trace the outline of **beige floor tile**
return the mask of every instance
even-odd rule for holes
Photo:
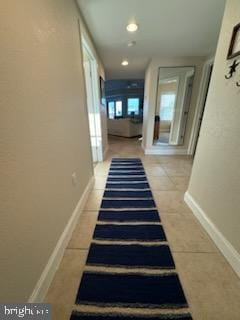
[[[141,160],[142,160],[143,164],[149,165],[154,164],[160,165],[160,161],[158,156],[146,155],[145,156],[144,154],[140,156]]]
[[[59,268],[56,273],[45,299],[46,302],[51,304],[56,307],[56,312],[61,310],[59,308],[67,309],[74,304],[81,277],[85,263],[87,255],[87,250],[66,250],[63,258]]]
[[[160,212],[169,213],[173,213],[192,212],[189,208],[185,203],[183,198],[184,194],[183,192],[179,191],[154,191],[154,198],[156,202],[158,208]]]
[[[166,172],[168,176],[190,176],[192,167],[191,163],[185,162],[187,163],[184,162],[180,163],[167,163],[162,164],[162,166]]]
[[[108,175],[109,169],[102,169],[100,170],[94,170],[94,175],[97,177],[106,177]]]
[[[90,210],[95,211],[99,210],[101,203],[103,195],[104,190],[96,190],[96,189],[92,191],[89,196],[85,206],[84,211],[88,211]]]
[[[77,248],[85,249],[89,248],[92,238],[97,219],[98,213],[98,211],[84,211],[81,215],[76,227],[68,244],[68,248],[72,248],[70,249]]]
[[[170,178],[171,180],[174,184],[177,190],[183,191],[187,191],[189,183],[189,178],[191,177],[187,176],[171,176]]]
[[[191,156],[181,155],[160,155],[159,158],[160,163],[164,164],[171,163],[177,164],[182,163],[192,163],[192,158]]]
[[[97,162],[96,167],[94,168],[99,169],[109,169],[111,162],[111,161],[106,160],[102,162]]]
[[[96,177],[101,176],[107,176],[110,166],[110,161],[105,161],[107,162],[98,163],[94,169],[94,173]]]
[[[219,252],[215,246],[212,241],[208,236],[201,226],[192,215],[188,213],[184,215],[174,214],[162,214],[161,217],[165,232],[172,251],[183,252]]]
[[[171,180],[170,178],[166,176],[162,176],[158,177],[148,176],[148,181],[153,192],[153,190],[177,190],[175,185]]]
[[[151,177],[152,176],[156,176],[160,177],[163,176],[167,176],[166,172],[165,171],[160,165],[161,164],[156,165],[152,164],[153,165],[145,164],[144,163],[144,168],[147,175],[147,176]]]
[[[240,280],[226,261],[220,254],[212,253],[174,253],[174,258],[187,298],[192,310],[193,320],[240,320]]]
[[[111,161],[113,157],[114,158],[119,158],[122,156],[119,154],[113,153],[115,154],[108,154],[106,159],[107,161]]]
[[[192,215],[190,210],[183,200],[183,196],[186,189],[191,171],[192,161],[189,156],[174,156],[144,155],[141,146],[141,142],[134,139],[111,138],[109,142],[109,150],[106,158],[107,162],[95,165],[95,174],[96,178],[94,188],[84,208],[91,211],[84,211],[81,216],[68,246],[76,249],[67,249],[46,297],[46,302],[53,304],[53,320],[68,320],[72,310],[87,255],[87,249],[79,250],[78,247],[89,248],[103,194],[110,161],[112,157],[140,157],[145,165],[149,180],[162,220],[164,227],[187,298],[191,307],[194,320],[240,320],[240,281],[221,254],[219,254],[213,243],[208,237],[205,232]],[[161,174],[164,170],[165,175]]]
[[[69,320],[73,309],[72,305],[68,305],[64,304],[62,305],[56,302],[55,302],[51,304],[52,308],[52,320]]]
[[[95,176],[94,186],[93,189],[97,189],[104,190],[105,188],[107,177],[105,177]]]

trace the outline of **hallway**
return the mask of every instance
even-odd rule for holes
[[[98,163],[95,168],[95,184],[65,252],[64,257],[49,290],[45,301],[53,304],[54,320],[68,320],[71,313],[86,259],[102,198],[111,158],[116,157],[139,157],[142,161],[155,199],[176,265],[191,311],[194,320],[238,320],[240,312],[240,280],[195,218],[183,199],[184,194],[187,188],[192,166],[192,158],[185,156],[156,156],[144,155],[140,142],[136,139],[124,139],[110,137],[109,142],[108,158],[102,163]],[[154,310],[149,310],[150,314],[154,314]],[[90,307],[93,312],[94,307]]]
[[[19,302],[32,309],[43,302],[47,302],[45,313],[51,318],[49,308],[53,307],[53,320],[191,320],[240,320],[240,142],[240,0],[69,0],[15,1],[0,2],[0,37],[1,41],[0,76],[0,285],[0,320],[8,307],[18,312]],[[72,311],[81,308],[84,313],[71,315]],[[162,137],[168,137],[166,143],[159,143]]]

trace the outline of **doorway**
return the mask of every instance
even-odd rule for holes
[[[86,92],[87,98],[87,103],[89,126],[91,144],[92,156],[93,163],[100,162],[98,161],[103,161],[102,136],[101,124],[100,101],[99,92],[98,69],[97,62],[91,50],[83,36],[82,37],[83,65],[84,69],[85,81]]]

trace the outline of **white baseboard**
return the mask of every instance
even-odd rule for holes
[[[84,207],[87,200],[89,194],[93,187],[94,177],[92,177],[84,191],[82,196],[79,201],[59,240],[48,261],[35,287],[28,301],[30,303],[38,303],[43,301],[50,285],[62,259],[64,252],[71,237],[73,231],[77,223],[79,217]]]
[[[213,222],[209,219],[207,215],[201,208],[191,195],[190,195],[188,191],[185,194],[184,199],[185,201],[193,212],[193,213],[207,232],[214,242],[215,244],[225,257],[234,270],[240,278],[240,255],[235,249],[230,242],[226,239]]]
[[[154,148],[144,148],[145,154],[150,155],[187,155],[187,149],[171,147],[158,147]]]

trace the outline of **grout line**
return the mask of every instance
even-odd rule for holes
[[[89,250],[89,247],[87,248],[73,247],[67,247],[66,250],[82,250],[86,251]],[[91,243],[90,242],[90,244],[91,244]]]
[[[189,254],[187,253],[192,254],[210,254],[219,255],[220,252],[214,251],[210,252],[204,251],[184,251],[171,249],[173,248],[170,246],[172,254],[173,253],[180,253]]]

